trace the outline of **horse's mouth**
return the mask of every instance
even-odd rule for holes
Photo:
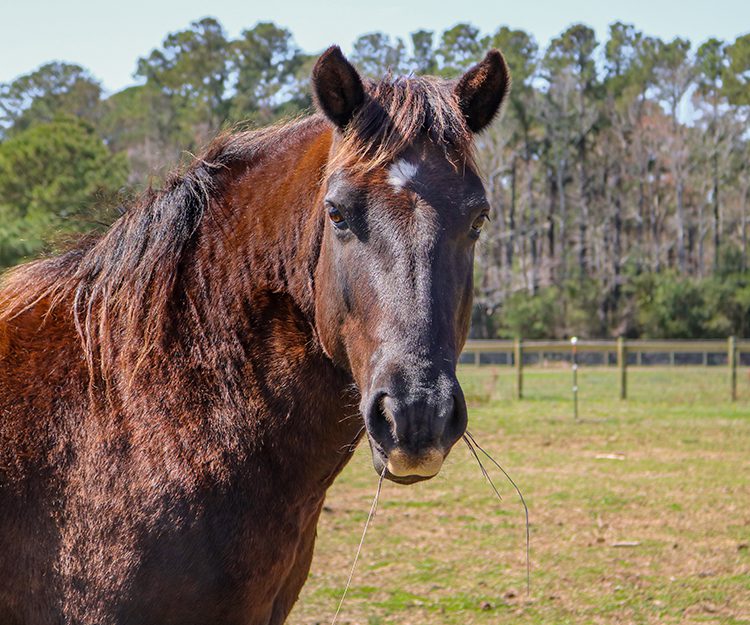
[[[435,476],[421,476],[417,475],[401,476],[396,476],[392,474],[386,470],[385,476],[384,477],[396,483],[404,485],[410,485],[415,483],[431,479]]]
[[[372,455],[373,466],[377,474],[395,483],[403,485],[409,485],[428,480],[433,478],[439,471],[439,469],[431,474],[403,474],[405,473],[394,474],[389,467],[389,457],[375,441],[368,437],[370,444]]]

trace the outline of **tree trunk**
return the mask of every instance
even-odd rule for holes
[[[685,276],[686,270],[685,235],[685,221],[683,199],[683,195],[684,191],[683,187],[682,172],[677,172],[676,197],[677,219],[677,227],[678,266],[681,274]]]
[[[579,221],[578,225],[579,235],[579,250],[578,261],[581,280],[587,275],[588,265],[587,233],[589,218],[589,211],[587,193],[587,179],[585,137],[581,135],[579,143],[579,158],[578,169],[580,205],[579,208]]]
[[[564,158],[559,158],[557,165],[557,191],[559,206],[560,227],[559,231],[560,251],[560,260],[559,277],[562,282],[567,278],[567,255],[568,247],[566,243],[566,233],[567,211],[565,188],[565,176],[566,162]]]
[[[508,243],[507,236],[508,229],[506,220],[505,199],[502,187],[497,181],[501,176],[504,170],[499,168],[489,177],[490,185],[490,197],[492,204],[497,208],[497,230],[491,242],[493,252],[491,256],[496,267],[499,269],[501,284],[492,285],[495,289],[499,289],[504,294],[511,280],[511,274],[510,269],[506,263],[506,247]],[[487,267],[483,268],[485,273],[489,273]],[[493,306],[495,305],[494,298],[493,299]]]
[[[720,256],[721,232],[720,213],[719,186],[719,128],[718,119],[719,115],[718,106],[718,93],[714,89],[713,96],[713,118],[712,122],[713,130],[712,178],[713,187],[712,191],[714,236],[714,271],[719,268]]]
[[[517,159],[515,154],[512,159],[511,168],[511,199],[509,207],[506,252],[506,264],[512,272],[514,258],[514,254],[516,231],[516,217],[517,195]]]
[[[533,176],[531,160],[531,151],[527,140],[525,155],[526,166],[527,184],[528,220],[529,241],[531,256],[531,293],[536,294],[539,288],[539,264],[538,241],[536,210],[533,192]]]
[[[741,235],[741,246],[742,270],[745,271],[748,269],[748,257],[747,214],[747,206],[748,186],[744,186],[741,190],[740,205]]]
[[[555,267],[556,260],[555,255],[556,251],[555,246],[555,226],[554,219],[556,199],[556,184],[552,166],[548,163],[546,168],[547,172],[548,200],[547,225],[547,237],[549,268],[549,279],[551,283],[556,282],[557,274]]]
[[[646,252],[646,186],[645,182],[647,175],[647,166],[645,158],[641,165],[638,180],[638,214],[636,230],[636,238],[639,251],[637,263],[639,270],[642,265],[642,260]]]
[[[650,205],[651,244],[652,270],[658,273],[661,269],[660,242],[660,232],[658,215],[660,208],[660,188],[659,190],[660,176],[658,172],[655,175],[655,180],[651,194],[652,198]]]
[[[720,244],[721,234],[720,215],[719,192],[718,154],[718,146],[714,145],[714,152],[712,157],[713,175],[712,203],[713,207],[713,231],[714,253],[714,272],[719,268],[720,256]]]
[[[699,277],[703,277],[705,273],[704,251],[705,227],[705,203],[701,200],[698,217],[699,222],[698,225],[698,249],[697,268]]]
[[[613,201],[614,209],[613,221],[614,235],[612,254],[612,267],[613,277],[612,300],[612,309],[616,310],[618,306],[621,292],[621,273],[622,251],[622,231],[623,227],[622,210],[622,197],[623,193],[622,176],[620,171],[617,171],[615,181],[615,196]]]

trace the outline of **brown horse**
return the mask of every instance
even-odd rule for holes
[[[454,369],[469,326],[474,246],[489,209],[472,158],[473,136],[491,122],[510,86],[502,54],[494,50],[456,82],[414,77],[364,82],[335,46],[321,56],[312,75],[319,114],[279,126],[220,137],[183,173],[173,176],[162,191],[149,193],[106,233],[61,256],[24,265],[8,274],[0,294],[0,621],[1,625],[92,624],[282,624],[300,593],[311,563],[317,521],[327,491],[365,430],[377,473],[404,484],[435,476],[447,452],[464,432],[468,415]]]

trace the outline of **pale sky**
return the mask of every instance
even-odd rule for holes
[[[471,22],[484,34],[495,31],[500,24],[527,30],[543,45],[572,23],[583,22],[594,28],[600,41],[606,37],[608,24],[618,20],[632,23],[648,34],[670,39],[677,35],[687,37],[696,45],[713,36],[727,40],[750,31],[750,0],[717,0],[692,2],[651,0],[608,1],[604,0],[557,0],[504,2],[500,0],[431,0],[378,0],[326,3],[309,0],[200,0],[117,0],[0,0],[0,82],[7,82],[53,59],[84,65],[111,93],[135,82],[132,76],[138,57],[146,55],[161,43],[167,33],[186,28],[190,22],[208,15],[217,17],[232,38],[259,21],[272,21],[292,31],[298,45],[307,52],[317,52],[335,42],[347,52],[358,35],[377,30],[406,38],[410,32],[423,28],[439,33],[459,22]]]

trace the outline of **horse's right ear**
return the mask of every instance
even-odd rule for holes
[[[318,59],[312,71],[313,92],[317,106],[335,125],[341,129],[345,128],[365,100],[365,92],[361,79],[357,71],[346,59],[338,46],[331,46]]]

